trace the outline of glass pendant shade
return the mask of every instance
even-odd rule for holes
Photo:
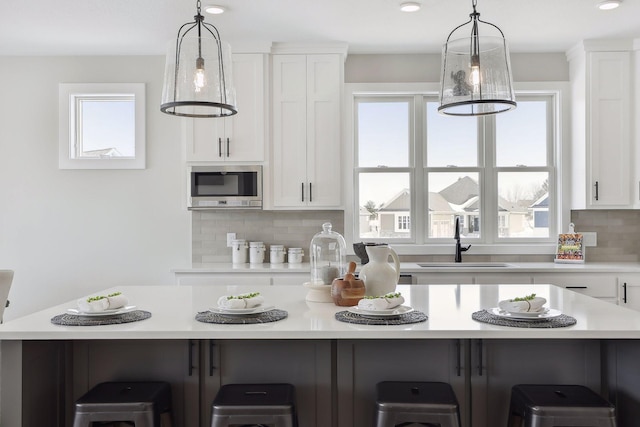
[[[208,118],[230,116],[237,113],[235,90],[233,86],[231,64],[232,64],[231,51],[227,43],[222,42],[216,28],[210,24],[204,23],[198,1],[198,12],[194,22],[185,24],[180,28],[176,41],[171,42],[167,54],[162,99],[160,108],[162,112],[177,116]]]
[[[474,4],[474,11],[470,16],[470,21],[456,28],[452,31],[443,47],[442,58],[440,102],[439,112],[446,115],[463,116],[475,116],[499,113],[516,108],[508,48],[501,30],[494,25],[480,20]],[[452,38],[457,34],[462,34],[464,28],[470,29],[470,37]],[[480,36],[480,27],[484,30],[499,34]]]

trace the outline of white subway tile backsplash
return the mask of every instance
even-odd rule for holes
[[[192,211],[192,263],[197,264],[204,263],[231,262],[231,250],[226,245],[226,233],[235,232],[237,238],[249,241],[262,241],[267,245],[267,249],[272,244],[282,244],[288,247],[302,247],[306,253],[303,261],[308,262],[308,250],[312,237],[322,230],[322,223],[331,222],[335,231],[344,235],[343,225],[344,218],[343,211]],[[269,261],[267,256],[264,261]]]

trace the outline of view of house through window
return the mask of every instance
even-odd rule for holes
[[[420,243],[454,238],[456,217],[459,221],[461,237],[482,242],[517,241],[549,241],[554,232],[554,194],[555,188],[553,96],[549,95],[531,95],[518,97],[518,109],[501,114],[479,117],[454,117],[439,115],[437,96],[417,94],[400,96],[358,95],[355,99],[355,174],[358,210],[356,238],[368,241],[376,240]]]

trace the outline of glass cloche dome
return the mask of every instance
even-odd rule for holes
[[[346,244],[342,235],[336,232],[332,231],[332,224],[328,222],[322,225],[323,230],[315,235],[312,240],[310,246],[311,283],[317,285],[330,285],[335,278],[343,277],[346,271]]]

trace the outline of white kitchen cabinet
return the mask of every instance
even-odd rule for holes
[[[339,209],[342,205],[341,120],[341,94],[342,90],[344,54],[274,54],[272,58],[272,125],[273,131],[271,177],[272,205],[274,209]]]
[[[640,274],[626,274],[618,277],[618,304],[625,307],[640,311]]]
[[[474,273],[471,272],[467,273],[444,273],[433,272],[429,273],[412,273],[415,279],[415,284],[474,284]]]
[[[591,41],[574,50],[569,54],[572,85],[572,104],[574,109],[572,131],[573,187],[572,198],[572,209],[620,209],[633,207],[638,189],[635,179],[635,167],[632,154],[632,117],[633,111],[632,98],[631,57],[632,43],[623,41],[617,42],[605,42]]]
[[[553,284],[559,286],[613,303],[617,303],[617,282],[616,275],[611,273],[585,273],[568,272],[564,273],[536,273],[532,276],[535,284]]]
[[[176,273],[176,285],[201,285],[224,286],[256,286],[287,285],[301,285],[310,280],[310,276],[309,272],[272,272],[265,270],[264,272],[256,273],[243,272],[233,273],[202,273],[198,272],[194,273]]]
[[[267,88],[265,82],[266,63],[267,59],[264,54],[234,54],[233,59],[233,81],[236,91],[238,114],[223,118],[201,119],[185,118],[184,123],[186,158],[187,162],[261,162],[265,160],[265,105]]]
[[[474,278],[474,284],[529,284],[533,283],[533,276],[529,273],[477,273]]]

